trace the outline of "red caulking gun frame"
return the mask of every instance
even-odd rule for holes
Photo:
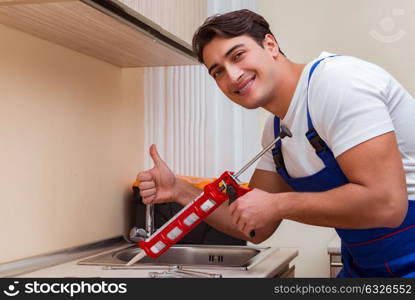
[[[242,188],[239,184],[238,177],[256,161],[266,153],[279,140],[287,136],[291,137],[292,135],[288,128],[282,124],[279,136],[259,153],[255,157],[236,173],[226,171],[217,179],[213,182],[205,186],[203,192],[195,199],[188,204],[160,228],[153,234],[144,241],[139,241],[138,246],[143,249],[149,257],[156,258],[162,254],[175,244],[194,228],[224,202],[229,199],[229,205],[239,197],[250,191],[251,189]],[[144,256],[141,252],[127,263],[127,265],[133,264]],[[252,237],[256,235],[254,229],[250,234]]]

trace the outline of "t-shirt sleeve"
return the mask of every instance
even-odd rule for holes
[[[267,120],[265,124],[261,140],[262,148],[264,148],[270,144],[275,138],[274,137],[274,116],[270,115]],[[264,154],[259,161],[256,167],[258,169],[269,171],[275,171],[276,169],[273,158],[272,153],[272,149],[271,149]]]
[[[394,130],[393,124],[386,104],[387,98],[386,96],[390,81],[390,75],[382,69],[372,64],[357,60],[352,63],[350,59],[342,63],[341,61],[337,63],[329,62],[320,69],[317,68],[310,83],[309,92],[309,103],[310,115],[316,130],[332,151],[336,157],[355,146],[372,138]]]

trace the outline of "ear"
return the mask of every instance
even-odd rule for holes
[[[266,34],[263,41],[263,46],[265,50],[269,51],[274,59],[277,58],[280,53],[279,50],[279,46],[273,35],[269,34]]]

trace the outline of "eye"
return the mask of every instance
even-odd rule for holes
[[[238,52],[234,55],[233,60],[236,61],[241,58],[244,53],[245,52],[242,51]]]
[[[215,79],[219,77],[222,73],[222,70],[220,69],[218,69],[214,71],[212,75],[213,78]]]

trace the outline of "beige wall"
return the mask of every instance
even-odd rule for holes
[[[307,62],[316,57],[323,51],[356,56],[380,65],[396,77],[411,93],[415,95],[415,83],[413,79],[413,69],[415,65],[415,41],[413,37],[415,26],[415,2],[411,0],[367,0],[363,1],[355,0],[344,1],[340,0],[258,0],[259,12],[270,21],[272,29],[282,48],[292,60],[302,62]]]
[[[415,65],[415,42],[413,38],[415,25],[415,2],[411,0],[367,0],[363,1],[355,0],[346,1],[336,0],[258,0],[258,11],[269,21],[282,49],[290,59],[299,62],[308,62],[319,55],[321,51],[327,51],[356,56],[380,65],[396,77],[411,93],[415,96],[415,83],[413,76]],[[302,225],[294,222],[284,222],[282,226],[277,232],[267,243],[275,244],[281,246],[290,246],[299,247],[300,255],[297,260],[297,275],[305,277],[328,276],[328,257],[326,253],[326,245],[335,233],[330,229]],[[263,119],[268,115],[264,112]]]
[[[128,227],[131,184],[134,180],[137,171],[142,168],[143,148],[142,69],[122,69],[98,60],[53,44],[4,26],[0,26],[0,198],[1,203],[0,218],[0,263],[83,244],[122,234]]]

